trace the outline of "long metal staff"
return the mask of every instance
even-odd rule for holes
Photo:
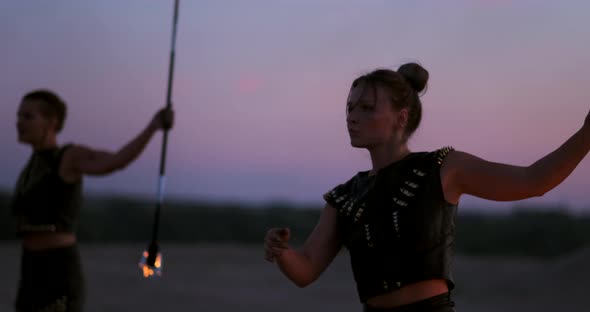
[[[152,239],[147,250],[143,254],[141,266],[145,277],[150,277],[154,275],[161,275],[161,257],[157,240],[158,236],[160,216],[161,207],[163,202],[165,182],[165,170],[168,135],[168,130],[164,128],[160,162],[156,207],[153,226]],[[175,56],[176,34],[178,16],[179,0],[175,0],[172,34],[172,38],[170,54],[168,78],[167,90],[166,107],[171,109],[172,103],[171,99],[172,93],[173,79]]]

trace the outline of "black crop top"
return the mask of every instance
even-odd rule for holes
[[[19,177],[12,200],[12,213],[17,222],[17,233],[20,237],[28,232],[76,232],[79,212],[82,200],[82,181],[68,183],[61,178],[58,171],[63,154],[69,145],[59,148],[53,148],[34,152]]]
[[[378,171],[376,175],[369,176],[368,171],[360,172],[344,184],[339,185],[324,195],[324,199],[337,210],[337,222],[340,239],[349,251],[352,268],[360,300],[364,303],[369,298],[390,292],[405,285],[431,279],[446,279],[450,289],[454,288],[451,266],[455,229],[456,206],[445,201],[440,180],[440,166],[452,147],[446,147],[433,152],[412,153],[402,159]]]

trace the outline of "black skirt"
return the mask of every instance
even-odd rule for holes
[[[451,300],[450,293],[446,293],[439,295],[416,302],[409,304],[391,308],[375,308],[371,307],[366,304],[365,303],[363,312],[454,312],[454,302]]]
[[[67,247],[38,251],[23,250],[21,261],[21,272],[18,291],[15,306],[18,312],[50,311],[55,312],[81,312],[84,300],[84,280],[82,272],[79,251],[77,245]]]

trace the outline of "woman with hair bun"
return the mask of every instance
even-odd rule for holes
[[[289,228],[270,228],[264,238],[266,259],[277,264],[280,270],[296,285],[304,287],[316,280],[329,265],[343,246],[348,249],[358,295],[365,311],[444,312],[455,311],[451,293],[455,285],[452,272],[453,248],[455,237],[455,218],[460,197],[465,194],[496,201],[512,201],[541,196],[558,185],[567,178],[590,150],[590,115],[586,117],[581,129],[556,150],[528,166],[516,166],[488,161],[447,146],[431,151],[412,152],[408,149],[408,140],[420,124],[422,113],[421,95],[425,90],[429,76],[429,72],[416,62],[402,65],[397,71],[386,69],[377,69],[354,80],[346,104],[348,130],[352,147],[367,149],[371,154],[372,168],[355,174],[347,181],[338,185],[324,194],[326,204],[315,227],[299,251],[289,245],[290,232]]]

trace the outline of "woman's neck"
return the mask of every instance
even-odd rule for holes
[[[40,141],[32,144],[33,151],[38,151],[50,149],[57,147],[57,141],[55,136],[47,136],[47,137]]]
[[[388,166],[404,158],[411,153],[406,143],[399,143],[397,144],[386,144],[376,147],[370,149],[371,158],[372,162],[372,169],[368,174],[372,175],[376,174],[379,170]]]

